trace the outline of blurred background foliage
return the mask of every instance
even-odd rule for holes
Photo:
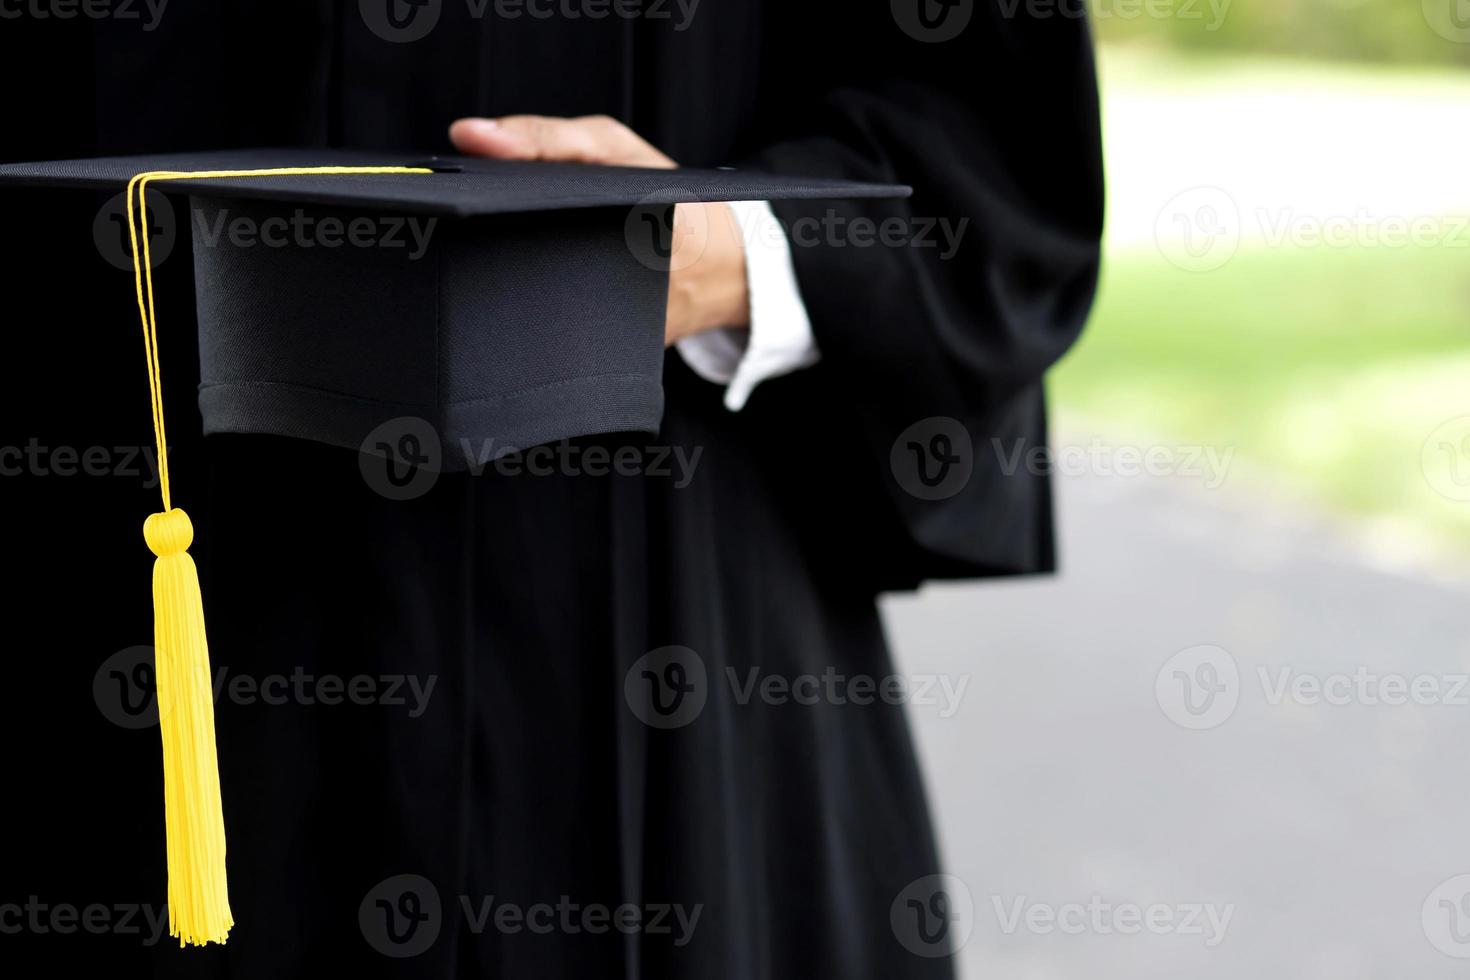
[[[1188,51],[1252,53],[1393,63],[1470,65],[1470,45],[1450,41],[1433,30],[1425,30],[1431,20],[1470,30],[1470,4],[1460,0],[1203,0],[1087,0],[1097,37],[1104,43],[1146,44]]]
[[[1220,493],[1307,505],[1392,565],[1463,565],[1470,534],[1470,500],[1445,495],[1447,473],[1431,471],[1426,452],[1444,426],[1470,416],[1470,81],[1470,0],[1154,0],[1088,0],[1099,49],[1109,193],[1105,262],[1096,311],[1082,339],[1050,379],[1061,435],[1100,431],[1135,444],[1207,445],[1235,451],[1237,461]],[[1216,268],[1181,268],[1170,232],[1183,216],[1203,231],[1220,216],[1189,203],[1201,188],[1226,194],[1238,216],[1238,244]],[[1346,244],[1271,235],[1290,221],[1317,227],[1348,217],[1359,229]],[[1435,221],[1437,241],[1386,245],[1370,232],[1375,222]],[[1470,471],[1470,440],[1456,471]]]

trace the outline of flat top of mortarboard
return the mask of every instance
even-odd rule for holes
[[[455,156],[429,157],[370,151],[296,148],[234,150],[116,157],[0,165],[0,186],[42,186],[121,190],[134,175],[147,171],[245,170],[324,166],[397,166],[430,168],[433,174],[311,175],[170,181],[162,187],[172,192],[194,192],[205,196],[260,199],[339,206],[371,207],[430,215],[457,217],[602,207],[724,201],[908,197],[912,190],[904,186],[778,175],[739,170],[649,169],[531,161],[504,161]]]

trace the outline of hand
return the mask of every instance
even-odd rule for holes
[[[749,303],[743,242],[732,211],[724,204],[677,204],[675,211],[665,346],[699,332],[724,327],[747,327],[749,322]],[[451,141],[461,153],[501,159],[566,161],[618,166],[675,168],[678,164],[617,120],[604,116],[565,118],[523,115],[491,119],[466,118],[456,121],[450,128]]]

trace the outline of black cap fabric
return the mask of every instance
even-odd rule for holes
[[[746,200],[826,199],[906,197],[911,189],[894,185],[782,176],[736,170],[648,169],[530,161],[505,161],[453,156],[438,157],[347,150],[253,149],[0,165],[0,186],[12,184],[121,190],[134,175],[147,171],[247,170],[336,166],[389,166],[433,169],[434,174],[323,175],[233,178],[225,190],[218,180],[172,181],[166,190],[251,199],[390,209],[426,215],[457,217],[601,207]]]
[[[690,202],[906,196],[908,188],[732,171],[661,170],[320,150],[250,150],[0,165],[0,186],[122,189],[136,173],[338,166],[424,167],[433,173],[348,174],[168,180],[149,189],[189,193],[201,361],[200,403],[205,431],[283,435],[396,457],[409,433],[415,454],[401,461],[444,470],[464,469],[512,451],[566,438],[620,431],[656,432],[661,421],[663,345],[672,204]],[[242,223],[253,230],[332,221],[341,230],[367,217],[407,241],[402,222],[415,219],[416,248],[364,247],[230,233]],[[119,283],[118,321],[132,317],[131,284]],[[158,310],[167,362],[170,314]]]

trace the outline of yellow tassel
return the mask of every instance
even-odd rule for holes
[[[184,511],[172,507],[149,239],[137,231],[147,227],[146,190],[150,181],[328,174],[430,174],[425,167],[329,167],[187,172],[161,171],[136,174],[127,187],[127,208],[137,302],[144,340],[163,512],[150,516],[144,526],[145,541],[154,554],[155,673],[163,748],[170,934],[185,944],[224,943],[234,922],[229,908],[226,872],[226,848],[215,743],[213,697],[206,633],[197,569],[187,550],[193,539],[193,526]]]
[[[150,516],[144,526],[145,541],[156,556],[153,581],[157,699],[163,743],[170,935],[180,938],[180,945],[224,942],[233,923],[228,901],[226,878],[226,848],[216,754],[211,676],[202,602],[196,567],[187,550],[193,539],[193,527],[185,511],[175,509]]]

